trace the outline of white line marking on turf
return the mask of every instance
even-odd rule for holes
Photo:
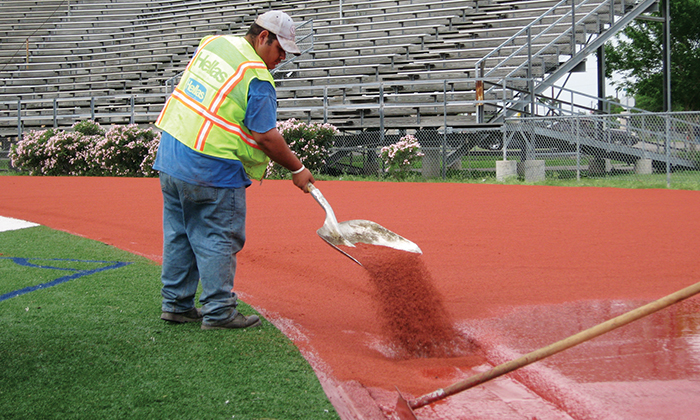
[[[17,219],[6,217],[0,216],[0,232],[15,230],[26,228],[30,227],[39,226],[39,225],[35,223]]]

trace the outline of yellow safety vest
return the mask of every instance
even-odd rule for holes
[[[250,178],[261,179],[264,175],[269,159],[253,139],[251,132],[243,123],[247,106],[248,90],[251,80],[255,78],[272,83],[274,88],[274,80],[266,65],[257,54],[254,49],[244,38],[228,35],[208,36],[202,40],[195,55],[186,68],[178,85],[166,103],[155,125],[195,151],[211,156],[228,159],[240,160]]]

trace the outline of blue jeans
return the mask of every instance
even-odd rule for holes
[[[232,291],[236,267],[236,255],[242,248],[245,242],[246,188],[220,188],[200,186],[185,182],[161,172],[160,180],[164,203],[163,209],[163,232],[164,236],[162,276],[162,310],[167,312],[182,313],[194,308],[194,299],[200,279],[202,288],[200,299],[204,320],[208,323],[223,322],[236,316],[237,295]]]

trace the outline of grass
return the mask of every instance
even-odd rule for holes
[[[496,180],[496,162],[503,158],[501,153],[488,153],[478,150],[462,157],[458,168],[450,167],[445,169],[444,178],[441,167],[436,178],[425,179],[422,175],[420,163],[416,164],[410,174],[397,177],[389,175],[371,174],[354,175],[362,172],[363,166],[367,164],[365,156],[358,154],[342,157],[338,163],[342,165],[348,173],[330,175],[314,174],[316,180],[340,180],[394,182],[445,182],[464,183],[559,186],[574,187],[586,186],[620,188],[665,188],[691,190],[700,190],[700,171],[675,171],[670,174],[670,183],[667,182],[667,176],[665,171],[642,175],[634,173],[633,166],[624,162],[612,161],[614,169],[604,175],[591,175],[587,168],[592,157],[583,154],[579,162],[573,157],[555,157],[545,159],[546,171],[545,180],[538,182],[525,182],[522,177],[516,177],[503,182]],[[579,164],[581,169],[578,175],[576,169]],[[382,165],[378,160],[374,165]],[[379,172],[378,167],[371,172]],[[517,159],[511,156],[510,160]]]
[[[508,185],[538,185],[572,187],[596,187],[642,189],[647,188],[668,188],[665,174],[638,175],[630,174],[599,176],[588,176],[584,174],[577,181],[575,171],[547,171],[545,180],[540,182],[526,182],[521,178],[514,177],[502,182],[497,180],[494,172],[471,171],[467,170],[455,171],[449,170],[445,179],[439,177],[425,180],[419,172],[412,173],[403,179],[388,177],[346,174],[338,176],[314,175],[316,180],[372,181],[377,182],[428,182],[443,183],[441,182]],[[681,175],[671,173],[671,181],[670,188],[678,190],[700,190],[700,172],[688,172]]]
[[[85,271],[108,266],[115,261],[131,263],[125,266],[79,277],[61,284],[0,301],[0,324],[4,327],[0,339],[0,402],[3,419],[333,419],[339,418],[325,395],[315,374],[293,343],[266,320],[260,328],[238,331],[202,331],[197,324],[172,325],[160,320],[160,265],[101,243],[41,227],[0,233],[0,294]],[[57,267],[53,269],[19,265],[11,258],[27,258],[30,264]],[[246,315],[256,312],[242,302],[239,307]],[[73,259],[82,261],[59,261],[55,259]]]

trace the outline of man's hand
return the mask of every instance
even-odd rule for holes
[[[296,186],[306,193],[310,193],[307,187],[309,183],[314,184],[315,180],[313,176],[309,170],[305,168],[302,172],[292,175],[292,180],[295,186]]]

